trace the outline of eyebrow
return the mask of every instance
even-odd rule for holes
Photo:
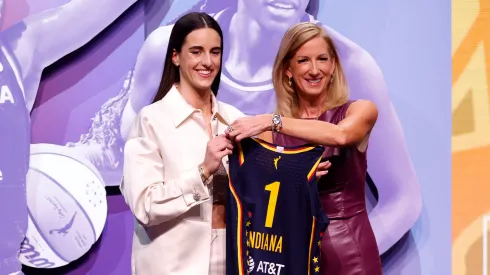
[[[322,53],[316,56],[328,56],[330,55],[326,52],[324,53]],[[297,59],[304,58],[310,58],[307,56],[297,56]]]
[[[205,49],[201,46],[193,46],[189,47],[189,50],[203,50]],[[212,50],[220,50],[221,52],[221,47],[214,47],[210,50],[214,51]]]

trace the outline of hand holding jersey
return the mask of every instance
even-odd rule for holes
[[[238,142],[246,138],[253,137],[258,135],[266,131],[272,131],[272,122],[271,115],[264,115],[248,116],[235,120],[231,125],[225,132],[225,133],[229,138]],[[228,131],[231,129],[233,131]]]
[[[233,145],[231,140],[227,138],[223,133],[211,139],[207,144],[205,158],[201,165],[199,167],[201,176],[204,183],[207,183],[209,178],[217,171],[219,167],[223,157],[232,153],[233,149]]]
[[[231,125],[229,129],[225,131],[226,136],[230,139],[238,142],[243,139],[256,136],[261,134],[267,131],[275,131],[279,132],[282,125],[282,120],[281,116],[275,115],[265,114],[263,115],[249,116],[237,119]],[[316,177],[319,178],[327,174],[331,164],[329,161],[322,161],[318,166],[316,172]],[[233,131],[228,131],[231,129]]]
[[[328,170],[331,166],[331,162],[327,160],[320,163],[317,168],[316,175],[316,176],[318,179],[323,176],[327,174],[328,172]]]

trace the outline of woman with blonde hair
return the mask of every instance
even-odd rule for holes
[[[282,39],[280,48],[275,60],[273,74],[273,82],[277,98],[277,113],[240,118],[233,123],[227,134],[232,139],[241,140],[248,137],[257,136],[269,142],[284,146],[292,146],[308,143],[320,144],[326,148],[324,158],[332,164],[328,173],[319,179],[318,186],[323,207],[331,222],[322,239],[321,274],[337,275],[366,274],[373,275],[382,274],[380,258],[374,234],[368,218],[365,199],[365,188],[367,164],[366,156],[369,137],[378,117],[376,104],[366,100],[348,100],[348,87],[335,45],[324,29],[314,23],[299,23],[288,30]]]

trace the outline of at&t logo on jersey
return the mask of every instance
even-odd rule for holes
[[[254,270],[255,264],[254,259],[250,256],[249,255],[247,260],[248,270],[248,274],[249,274]]]
[[[247,273],[250,274],[263,274],[280,275],[282,270],[285,266],[286,265],[263,261],[259,261],[256,270],[255,267],[255,263],[254,259],[250,256],[248,256],[247,262],[248,268]]]

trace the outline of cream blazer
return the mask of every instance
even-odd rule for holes
[[[211,243],[212,195],[208,186],[204,185],[199,174],[198,165],[204,160],[206,147],[209,139],[201,111],[190,106],[174,86],[163,99],[142,109],[133,123],[125,146],[123,179],[120,188],[125,200],[135,217],[132,251],[132,275],[208,275]],[[215,135],[222,134],[234,120],[245,115],[230,105],[220,102],[213,95],[213,114],[211,125]],[[227,157],[222,161],[228,171]]]

